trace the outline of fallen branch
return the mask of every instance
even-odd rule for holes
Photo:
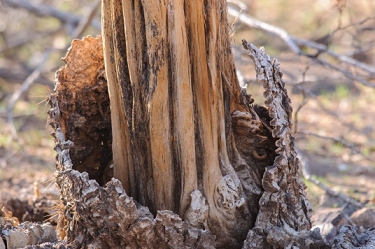
[[[304,88],[301,88],[299,84],[297,87],[297,88],[301,90],[303,98],[301,103],[300,104],[297,108],[294,114],[294,134],[297,134],[298,130],[298,114],[301,109],[306,105],[308,101],[308,97]],[[304,71],[302,75],[302,82],[306,82],[305,81],[306,74],[309,68],[309,64]]]
[[[339,198],[352,205],[358,208],[359,209],[364,207],[364,204],[361,203],[341,193],[339,193],[331,189],[327,186],[312,176],[309,171],[309,166],[307,162],[302,154],[299,150],[297,150],[297,154],[299,159],[302,176],[307,180],[322,189],[329,195],[333,197]]]
[[[60,11],[54,8],[44,4],[34,4],[29,1],[19,0],[3,0],[5,3],[13,7],[18,8],[22,8],[27,10],[39,16],[50,16],[56,18],[62,22],[67,23],[73,26],[74,27],[78,26],[82,18],[82,17],[77,16],[70,14],[72,13],[64,12]],[[100,30],[101,30],[101,26],[100,22],[94,20],[90,23],[95,29]]]
[[[305,132],[301,131],[302,132],[298,132],[298,134],[308,136],[313,136],[321,139],[330,140],[343,145],[351,150],[356,153],[359,154],[365,158],[370,161],[373,161],[373,159],[366,155],[362,152],[356,148],[356,146],[347,141],[342,138],[332,137],[320,135],[316,133],[309,132]]]
[[[1,229],[1,233],[0,248],[23,248],[29,245],[34,245],[46,242],[56,242],[57,238],[56,233],[53,226],[49,223],[38,224],[36,223],[26,222],[16,227],[8,226],[7,228]],[[1,228],[3,228],[2,225],[1,223]]]
[[[75,30],[73,31],[72,36],[73,39],[80,38],[80,36],[82,36],[84,32],[90,24],[95,16],[96,13],[100,6],[101,0],[96,0],[91,6],[89,12],[85,17],[81,19]]]
[[[41,74],[45,65],[52,51],[51,49],[45,52],[42,60],[35,69],[25,80],[21,86],[21,88],[14,92],[8,102],[7,109],[7,121],[10,126],[12,137],[17,140],[17,138],[18,138],[16,129],[14,125],[13,115],[13,111],[15,104],[19,99],[29,88]]]
[[[358,231],[357,227],[345,225],[347,226],[342,226],[338,228],[338,231],[333,244],[332,248],[374,248],[375,246],[375,231],[373,228],[368,230],[363,233],[358,232]]]
[[[228,14],[237,17],[242,22],[248,26],[254,28],[264,31],[270,34],[281,38],[288,46],[294,53],[305,56],[316,61],[317,62],[322,65],[338,71],[343,74],[348,78],[356,81],[367,86],[375,88],[375,84],[372,83],[360,77],[355,76],[351,73],[345,70],[331,64],[323,60],[318,59],[316,55],[311,55],[304,52],[298,46],[304,46],[312,48],[317,50],[321,53],[326,53],[331,56],[340,61],[361,69],[365,71],[371,75],[375,75],[375,68],[344,55],[338,54],[329,49],[327,46],[315,42],[302,39],[291,36],[288,32],[283,29],[261,21],[256,19],[248,14],[241,12],[232,6],[228,5]]]
[[[20,70],[14,69],[14,70],[6,68],[0,68],[0,78],[1,78],[9,82],[21,83],[25,81],[28,76],[32,73],[32,71],[26,70]],[[35,80],[44,85],[51,85],[54,83],[41,75]]]

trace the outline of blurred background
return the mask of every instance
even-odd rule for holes
[[[317,180],[331,190],[342,193],[368,205],[375,205],[375,132],[374,128],[375,108],[375,0],[246,0],[242,1],[230,0],[229,5],[229,27],[240,82],[255,99],[256,103],[263,104],[263,87],[255,81],[255,73],[252,63],[240,45],[243,38],[259,47],[263,46],[269,54],[280,62],[281,67],[294,110],[294,130],[296,134],[296,144],[309,178]],[[76,38],[80,39],[87,35],[96,36],[100,34],[100,0],[0,0],[0,202],[16,197],[22,200],[35,199],[35,195],[45,195],[51,198],[59,198],[53,186],[53,177],[55,156],[54,145],[47,122],[47,110],[46,99],[54,88],[54,72],[63,65],[62,60],[72,40]],[[305,179],[309,196],[314,208],[319,207],[324,201],[322,197],[327,190]]]

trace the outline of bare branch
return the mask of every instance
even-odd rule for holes
[[[304,89],[301,89],[303,98],[301,103],[297,108],[294,114],[294,133],[296,134],[298,131],[298,115],[299,111],[304,107],[302,106],[305,106],[308,100],[307,95]]]
[[[75,27],[75,26],[79,25],[80,22],[82,18],[78,16],[73,15],[70,13],[60,11],[54,8],[47,5],[31,3],[31,1],[17,0],[1,0],[3,1],[9,5],[16,8],[22,8],[27,10],[39,16],[51,16],[56,18],[65,23],[67,23]],[[90,23],[95,29],[100,30],[101,30],[101,26],[100,22],[94,20]]]
[[[241,9],[245,11],[249,10],[248,9],[248,5],[239,0],[228,0],[226,1],[230,4],[233,4],[237,6]]]
[[[14,49],[18,47],[22,47],[22,46],[31,42],[35,43],[40,39],[45,39],[45,37],[49,37],[54,35],[61,31],[62,27],[59,27],[59,28],[51,30],[47,30],[40,33],[35,32],[35,30],[28,30],[23,32],[19,32],[13,36],[4,38],[4,43],[3,48],[0,48],[0,53],[4,53],[8,51],[6,50]]]
[[[290,47],[292,51],[298,54],[302,53],[301,52],[301,51],[292,38],[286,31],[280,28],[261,21],[256,19],[249,15],[245,13],[241,13],[233,7],[229,5],[228,6],[228,14],[237,17],[238,15],[238,19],[247,25],[251,27],[265,31],[271,34],[279,37],[284,40],[285,43]]]
[[[344,76],[353,81],[356,81],[366,86],[370,87],[375,88],[375,84],[372,83],[360,77],[354,75],[348,71],[331,64],[332,63],[329,63],[324,60],[317,58],[317,57],[305,54],[303,54],[316,62],[324,66],[335,70],[338,71],[344,75]]]
[[[14,92],[8,102],[7,109],[7,115],[8,123],[10,126],[12,135],[14,139],[17,139],[17,134],[16,130],[14,126],[13,115],[13,111],[15,104],[23,94],[24,94],[40,75],[43,69],[45,64],[50,56],[52,50],[50,49],[45,52],[42,60],[31,74],[26,78],[21,87],[21,88]]]
[[[319,187],[325,191],[328,195],[339,198],[352,205],[358,208],[361,208],[365,205],[341,193],[339,193],[331,189],[327,186],[315,178],[311,176],[310,172],[309,171],[309,166],[307,162],[302,154],[299,150],[297,150],[297,154],[299,159],[301,171],[302,171],[302,175],[305,179]]]
[[[85,17],[81,19],[78,25],[74,31],[72,35],[73,39],[80,38],[89,25],[92,21],[96,13],[99,8],[101,1],[102,0],[96,0],[92,5],[89,12]]]
[[[28,70],[11,70],[7,68],[2,68],[1,66],[0,71],[0,78],[2,78],[10,82],[24,82],[28,76],[33,72]],[[35,80],[37,81],[44,85],[51,85],[54,83],[41,75]]]
[[[375,74],[375,68],[368,65],[345,55],[338,54],[329,49],[328,47],[322,44],[307,40],[299,38],[293,37],[291,37],[295,43],[301,46],[305,46],[313,48],[321,52],[324,52],[328,54],[342,62],[346,63],[359,68],[371,74]]]
[[[261,21],[256,19],[248,14],[241,12],[232,6],[228,5],[228,13],[233,16],[240,16],[237,18],[248,26],[265,31],[273,35],[281,38],[290,48],[294,52],[300,55],[308,57],[312,59],[315,58],[316,61],[325,66],[327,66],[342,73],[347,77],[353,80],[355,80],[367,86],[375,87],[375,85],[361,78],[356,77],[349,72],[317,58],[303,52],[298,46],[306,46],[317,50],[320,52],[324,52],[340,61],[356,67],[361,69],[372,75],[375,75],[375,68],[347,56],[335,53],[326,46],[315,42],[294,37],[289,34],[285,30],[280,28]]]
[[[354,27],[356,31],[356,33],[360,32],[357,27],[358,26],[365,24],[367,22],[375,19],[375,16],[371,17],[367,17],[360,21],[356,23],[353,23],[353,22],[343,27],[341,26],[341,22],[339,24],[337,28],[329,33],[329,37],[331,37],[337,32],[341,30],[344,30],[350,27]],[[341,21],[341,16],[340,15],[340,19]]]
[[[316,133],[308,132],[298,132],[299,135],[311,136],[316,137],[321,139],[330,140],[343,145],[351,150],[356,153],[359,154],[365,158],[370,161],[373,161],[373,159],[366,155],[364,153],[357,149],[355,145],[354,145],[342,138],[332,137],[320,135]]]

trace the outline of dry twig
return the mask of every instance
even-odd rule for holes
[[[356,148],[356,146],[354,145],[342,138],[333,137],[320,135],[316,133],[310,132],[305,132],[301,131],[297,133],[300,135],[311,136],[313,136],[322,139],[334,141],[335,142],[341,144],[356,153],[359,154],[365,158],[370,161],[373,161],[373,159],[363,153],[363,152]]]
[[[86,14],[84,18],[82,18],[76,28],[72,34],[73,39],[80,38],[80,36],[82,36],[84,32],[93,20],[93,17],[94,19],[96,13],[100,6],[101,0],[95,0],[97,1],[93,3],[87,15]]]
[[[300,168],[302,172],[302,176],[307,180],[322,189],[329,195],[333,197],[339,198],[352,205],[358,208],[361,208],[365,205],[341,193],[339,193],[331,189],[327,186],[312,176],[309,171],[309,166],[307,162],[302,154],[298,149],[297,152],[300,164]]]
[[[44,4],[40,4],[32,3],[32,1],[16,0],[1,0],[13,7],[26,9],[31,12],[37,15],[42,16],[49,16],[54,17],[61,21],[61,22],[66,23],[74,27],[78,26],[82,18],[80,17],[67,12],[63,12],[52,7]],[[101,30],[101,26],[100,22],[94,20],[90,23],[95,29],[100,30]]]
[[[301,109],[305,106],[308,100],[308,97],[306,93],[305,89],[299,86],[297,87],[301,90],[303,97],[301,104],[297,107],[297,109],[294,114],[294,133],[295,135],[298,131],[298,114]],[[309,66],[307,66],[302,75],[302,83],[306,81],[305,80],[306,74],[309,69]]]
[[[7,109],[7,120],[10,127],[13,138],[17,140],[18,138],[16,129],[14,125],[13,115],[13,111],[15,104],[19,99],[29,88],[40,75],[42,72],[45,65],[45,64],[49,58],[52,51],[51,48],[44,53],[43,58],[36,68],[35,69],[25,80],[21,86],[21,88],[14,92],[10,98],[8,102]]]
[[[325,53],[342,62],[363,70],[371,75],[375,75],[375,68],[368,65],[345,55],[338,54],[329,49],[327,46],[315,42],[302,39],[291,36],[288,32],[280,28],[261,21],[256,19],[248,14],[241,12],[234,7],[228,4],[228,14],[234,16],[238,16],[238,19],[248,26],[270,33],[270,34],[281,38],[289,47],[296,54],[305,56],[315,61],[324,66],[328,67],[337,71],[341,73],[350,79],[358,82],[367,86],[375,88],[375,84],[372,83],[360,77],[354,75],[350,72],[341,68],[331,64],[324,60],[317,58],[317,55],[311,55],[304,52],[298,46],[306,46],[315,49],[319,51],[318,55],[322,53]]]

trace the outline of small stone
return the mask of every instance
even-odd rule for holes
[[[324,208],[322,207],[315,211],[311,219],[313,225],[312,230],[315,228],[320,228],[322,237],[327,241],[331,241],[334,237],[335,236],[337,231],[337,227],[340,225],[346,225],[348,224],[348,220],[343,212],[342,208]]]
[[[361,226],[367,229],[367,228],[374,227],[375,225],[375,210],[373,209],[363,208],[359,210],[358,210],[352,214],[350,218],[351,218],[354,223],[358,226]]]

